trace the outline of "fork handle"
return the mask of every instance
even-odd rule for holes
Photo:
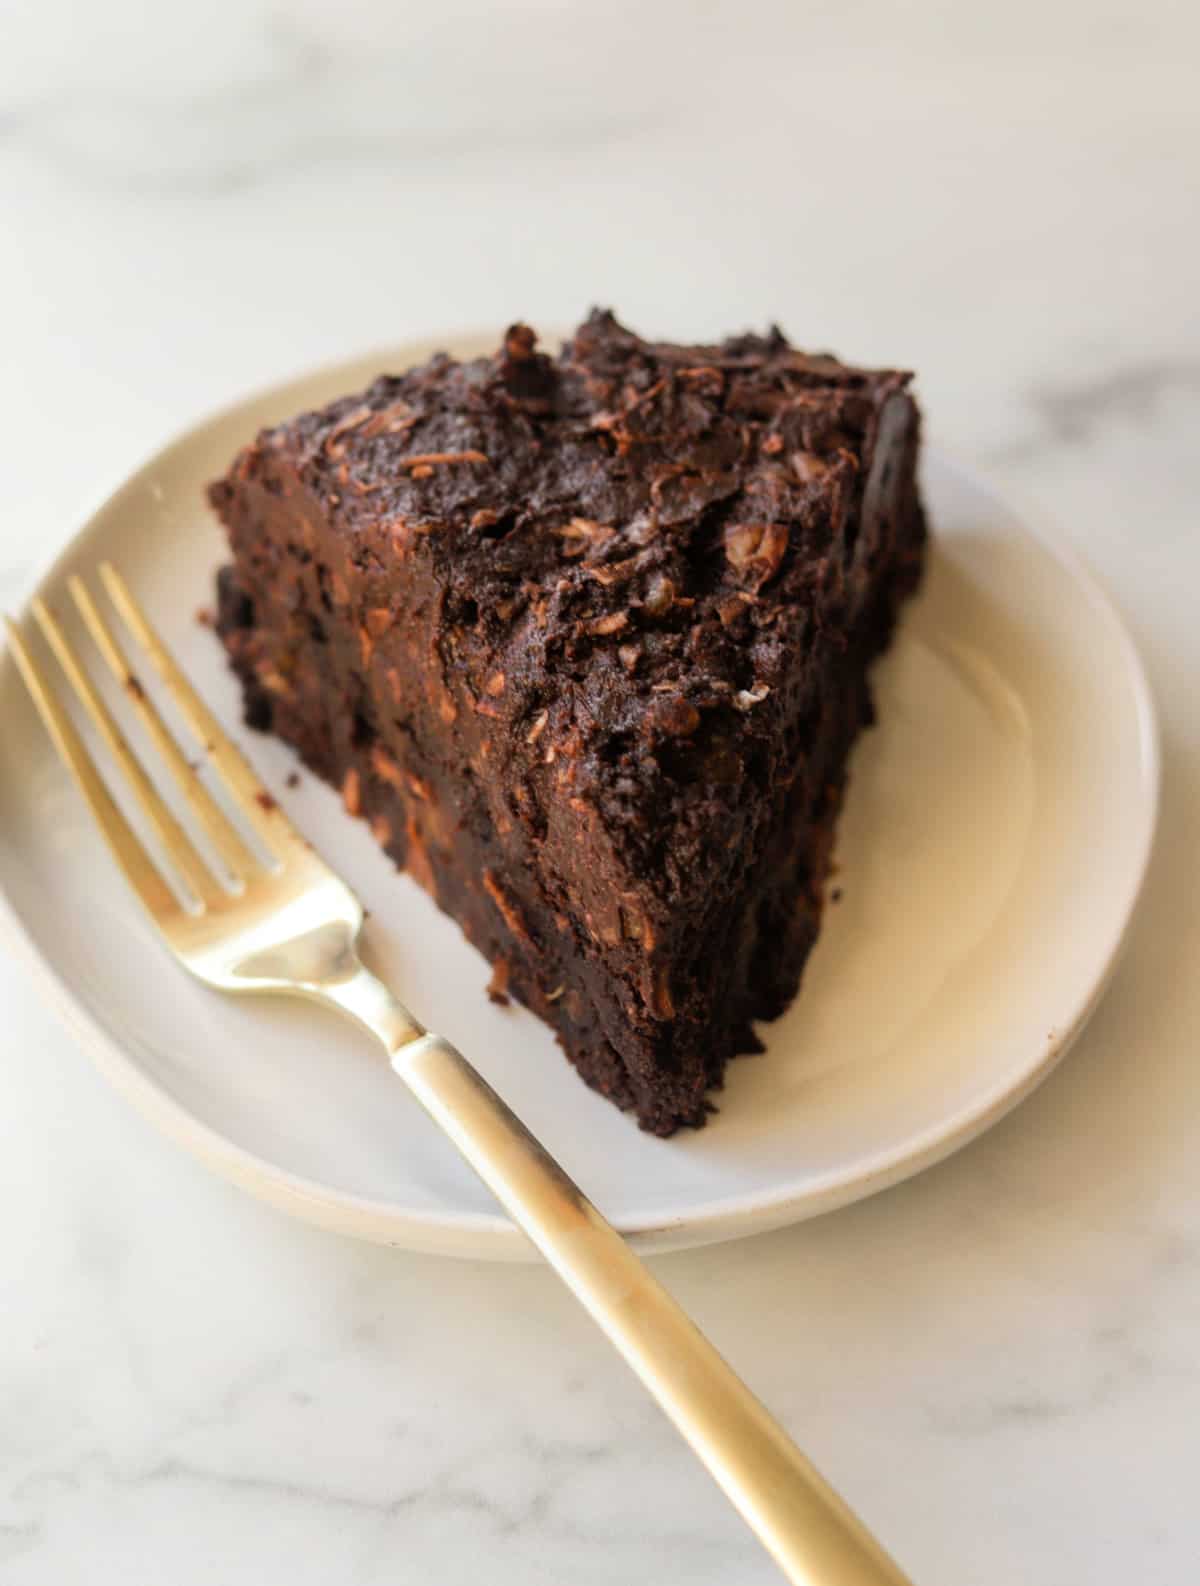
[[[906,1577],[630,1248],[468,1061],[447,1041],[431,1033],[392,1053],[392,1066],[622,1354],[795,1586],[912,1586]]]

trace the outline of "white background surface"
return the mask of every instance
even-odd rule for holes
[[[1195,1429],[1200,1419],[1200,921],[1200,641],[1195,469],[1200,393],[1197,51],[1200,27],[1183,6],[699,5],[341,6],[65,4],[7,1],[0,10],[0,597],[8,600],[94,501],[173,431],[245,387],[376,342],[519,315],[561,324],[601,299],[650,333],[704,335],[777,317],[798,341],[919,369],[931,435],[1046,511],[1115,595],[1146,657],[1162,708],[1166,773],[1160,843],[1126,963],[1082,1045],[1042,1091],[982,1142],[908,1186],[790,1233],[657,1262],[661,1275],[925,1586],[1191,1584],[1200,1558]],[[179,1156],[107,1091],[10,959],[0,958],[0,1573],[20,1586],[127,1581],[552,1583],[773,1581],[771,1568],[649,1403],[544,1271],[455,1264],[351,1245],[283,1221]]]

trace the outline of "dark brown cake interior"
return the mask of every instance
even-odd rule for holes
[[[919,573],[925,531],[914,477],[919,423],[904,373],[861,371],[794,352],[778,332],[700,348],[645,343],[596,311],[555,360],[540,354],[527,327],[514,326],[496,358],[461,364],[444,357],[260,435],[210,493],[229,533],[235,561],[221,574],[219,628],[245,686],[248,720],[283,736],[371,822],[387,851],[429,889],[494,965],[493,990],[513,994],[548,1020],[584,1078],[658,1133],[701,1122],[730,1055],[756,1047],[750,1020],[777,1016],[793,995],[819,923],[822,888],[850,743],[871,714],[866,671]]]

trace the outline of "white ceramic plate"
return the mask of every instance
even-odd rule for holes
[[[1156,810],[1157,750],[1152,705],[1137,657],[1111,608],[1088,579],[988,492],[935,455],[927,460],[924,485],[937,536],[927,582],[877,675],[881,722],[858,746],[838,841],[838,889],[799,997],[785,1018],[764,1029],[768,1055],[734,1062],[711,1126],[664,1141],[649,1137],[578,1081],[542,1024],[521,1009],[497,1010],[483,995],[489,969],[414,883],[394,873],[362,825],[309,775],[288,792],[289,752],[241,728],[237,693],[214,636],[195,622],[223,550],[201,491],[256,428],[426,355],[429,347],[410,346],[293,381],[202,424],[152,460],[90,520],[37,587],[53,601],[70,573],[112,558],[144,598],[198,684],[317,847],[335,861],[369,907],[368,953],[424,1021],[460,1045],[619,1227],[646,1249],[698,1244],[779,1226],[867,1195],[941,1158],[997,1120],[1051,1070],[1092,1010],[1118,953],[1148,858]],[[4,655],[0,670],[0,878],[10,923],[31,950],[47,986],[107,1075],[161,1127],[231,1179],[293,1213],[350,1234],[451,1254],[520,1258],[529,1247],[415,1105],[366,1037],[302,1002],[224,999],[175,970],[124,889]]]

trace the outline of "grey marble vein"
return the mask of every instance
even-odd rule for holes
[[[989,460],[997,462],[1018,461],[1032,454],[1060,447],[1086,448],[1110,425],[1131,425],[1144,432],[1175,416],[1175,404],[1181,401],[1193,407],[1200,401],[1200,356],[1190,359],[1135,360],[1117,365],[1098,373],[1078,379],[1057,377],[1040,381],[1029,389],[1024,402],[1034,419],[1033,427],[1019,437],[988,449]]]
[[[1044,384],[1031,393],[1031,403],[1054,438],[1071,444],[1086,443],[1094,434],[1098,426],[1114,418],[1133,420],[1143,425],[1153,422],[1165,401],[1178,393],[1200,399],[1200,358],[1189,361],[1140,362],[1121,366],[1103,375],[1078,383]]]
[[[51,107],[27,114],[11,137],[36,161],[45,163],[66,183],[90,192],[104,189],[133,196],[217,198],[254,192],[269,184],[326,169],[360,172],[371,167],[402,180],[421,176],[430,162],[445,162],[450,173],[459,159],[481,157],[492,163],[541,151],[548,145],[565,155],[634,141],[661,124],[656,113],[573,116],[568,113],[548,115],[529,124],[484,122],[468,130],[411,128],[356,131],[334,113],[322,115],[319,106],[308,105],[291,132],[255,149],[252,138],[228,137],[229,123],[240,119],[237,107],[193,105],[175,106],[168,115],[148,105],[123,128],[119,148],[106,148],[91,137],[88,122],[113,113],[104,105],[75,107],[69,120]],[[216,127],[223,129],[219,138],[210,137]]]
[[[35,1521],[27,1524],[11,1524],[0,1522],[0,1562],[11,1561],[36,1546],[43,1536],[43,1526]]]
[[[271,11],[246,28],[245,48],[259,63],[247,71],[232,54],[207,83],[121,83],[29,98],[6,112],[8,148],[51,168],[59,180],[83,190],[178,198],[236,195],[326,168],[353,170],[380,168],[403,180],[419,176],[433,164],[477,156],[493,163],[550,150],[569,155],[641,138],[660,127],[674,92],[666,82],[649,102],[628,99],[618,76],[607,93],[565,90],[558,74],[513,85],[487,74],[466,80],[449,105],[430,91],[415,54],[396,39],[375,52],[350,52],[298,12]],[[461,36],[464,46],[482,28],[471,53],[499,26],[484,14]],[[453,70],[453,35],[437,43]]]

